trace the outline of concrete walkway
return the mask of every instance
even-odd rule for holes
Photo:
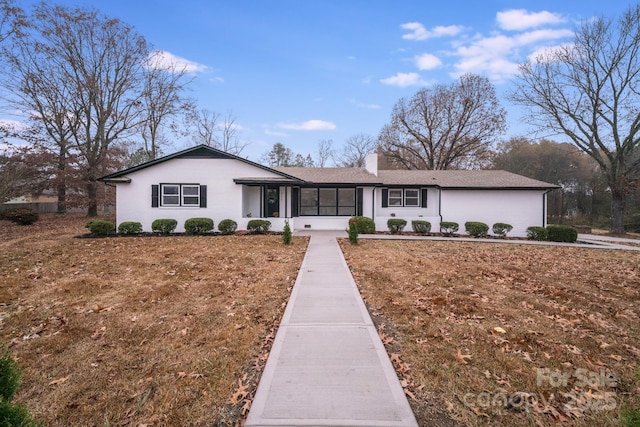
[[[310,232],[311,240],[277,334],[245,425],[254,426],[418,426],[396,374],[359,293],[336,240],[337,235],[347,237],[345,232]]]

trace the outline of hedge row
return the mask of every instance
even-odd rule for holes
[[[575,227],[567,225],[549,225],[546,227],[533,226],[527,228],[527,236],[530,240],[564,242],[572,243],[577,241],[578,232]]]
[[[186,234],[195,235],[201,235],[213,231],[214,227],[214,221],[209,218],[191,218],[186,220],[184,226]],[[85,223],[92,236],[105,236],[114,234],[115,230],[114,224],[110,221],[93,219]],[[151,226],[152,232],[167,235],[174,232],[178,223],[176,219],[157,219],[153,221]],[[142,233],[143,229],[141,222],[125,221],[120,223],[117,229],[118,234],[127,235],[138,234]],[[237,228],[237,224],[234,220],[228,219],[223,219],[218,225],[218,229],[221,234],[233,234]],[[269,221],[263,221],[269,225],[261,224],[256,227],[248,227],[249,231],[256,233],[266,232],[270,226]],[[249,223],[254,223],[261,220],[254,220]]]

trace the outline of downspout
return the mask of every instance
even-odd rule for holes
[[[549,189],[543,193],[543,202],[542,217],[543,215],[542,222],[542,227],[546,227],[547,223],[547,194],[554,190],[550,189]]]
[[[439,206],[438,215],[440,219],[440,224],[442,221],[442,211],[441,194],[442,190],[441,187],[438,187],[439,194],[438,192],[439,198]],[[438,226],[439,227],[440,227],[439,223]]]
[[[372,189],[372,219],[374,222],[375,224],[376,214],[376,205],[375,200],[376,188],[375,185]]]

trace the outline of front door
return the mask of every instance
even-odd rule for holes
[[[265,194],[265,206],[266,217],[280,217],[279,202],[279,187],[275,186],[267,186]]]

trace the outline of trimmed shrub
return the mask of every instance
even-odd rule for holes
[[[355,218],[351,218],[349,221],[348,233],[349,239],[352,244],[357,244],[358,242],[358,237],[359,235],[357,226],[357,222]]]
[[[121,223],[118,227],[118,233],[126,235],[143,233],[142,232],[143,228],[142,229],[142,224],[139,222],[126,221]]]
[[[199,235],[207,233],[214,229],[214,221],[209,218],[205,218],[200,217],[196,218],[191,218],[186,220],[184,226],[186,233],[192,235]]]
[[[31,210],[27,208],[16,208],[5,211],[2,215],[2,218],[20,225],[30,225],[36,222],[39,218],[38,213]]]
[[[397,234],[402,232],[407,223],[407,221],[403,219],[396,218],[392,218],[387,221],[387,226],[391,234]]]
[[[417,233],[425,234],[430,232],[431,230],[431,224],[429,221],[419,220],[413,220],[411,224],[412,226],[412,230]]]
[[[292,238],[292,234],[288,219],[287,221],[286,219],[285,222],[283,230],[282,239],[284,244],[287,245],[291,244]]]
[[[3,354],[0,358],[0,425],[8,426],[34,427],[40,424],[35,422],[29,413],[28,409],[24,406],[13,402],[12,401],[19,387],[20,383],[21,372],[19,367],[11,355],[5,348]]]
[[[106,236],[115,232],[115,227],[113,223],[109,221],[92,219],[87,222],[85,227],[89,229],[91,235],[96,236]]]
[[[565,242],[572,243],[576,241],[578,234],[577,230],[573,227],[568,225],[549,225],[546,227],[547,231],[547,236],[548,240],[555,242]]]
[[[544,241],[547,240],[548,236],[548,232],[546,228],[538,226],[531,226],[526,229],[527,238],[530,240]]]
[[[152,230],[153,232],[167,235],[173,232],[177,226],[177,220],[173,219],[157,219],[152,222]]]
[[[487,224],[480,222],[470,221],[465,223],[465,229],[468,234],[472,236],[477,238],[482,237],[486,237],[488,233],[489,227]]]
[[[440,223],[440,230],[443,235],[447,236],[451,236],[456,232],[459,230],[459,224],[455,222],[449,222],[445,221]]]
[[[355,221],[357,230],[359,234],[374,234],[376,231],[375,227],[375,223],[372,218],[361,216],[355,216],[350,218],[349,222]]]
[[[255,219],[249,221],[247,225],[247,230],[253,234],[266,234],[269,230],[271,226],[271,222],[267,220]]]
[[[233,234],[236,231],[237,227],[237,222],[231,219],[224,219],[219,222],[218,229],[222,234],[227,235]]]
[[[512,225],[504,223],[495,223],[497,224],[493,224],[492,229],[493,234],[500,237],[505,237],[509,231],[510,232],[513,228]]]

